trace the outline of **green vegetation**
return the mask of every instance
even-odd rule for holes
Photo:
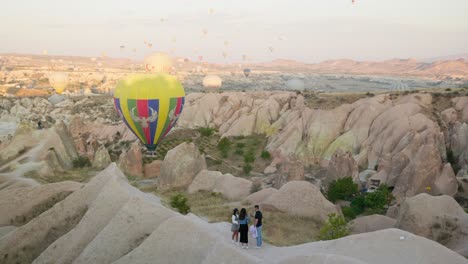
[[[199,128],[198,130],[203,137],[209,137],[213,135],[215,131],[215,129],[207,127],[205,128]]]
[[[242,156],[244,153],[245,152],[241,149],[236,149],[234,153],[237,155],[238,155]]]
[[[229,139],[225,137],[220,140],[217,146],[218,149],[221,153],[223,158],[227,158],[228,157],[228,153],[231,147],[231,143]]]
[[[382,184],[376,191],[369,193],[359,194],[353,198],[349,207],[343,207],[342,212],[346,219],[350,220],[355,218],[361,214],[368,214],[366,215],[375,214],[386,214],[386,209],[395,199],[393,195],[386,185]]]
[[[236,143],[236,148],[239,148],[240,149],[245,147],[245,143],[239,142],[240,143]]]
[[[177,194],[171,197],[170,202],[171,207],[178,210],[179,213],[184,214],[184,215],[189,213],[190,211],[190,207],[187,203],[188,199],[187,198],[184,194],[180,193]]]
[[[347,227],[347,224],[344,218],[335,214],[328,214],[329,218],[327,222],[323,225],[319,232],[318,239],[321,240],[331,240],[341,238],[346,236],[350,234],[350,232]]]
[[[269,152],[264,150],[264,151],[261,152],[261,158],[265,160],[269,160],[271,157],[270,153]]]
[[[91,165],[91,163],[88,157],[84,156],[80,156],[73,160],[73,167],[75,168],[79,168],[90,167]]]
[[[339,200],[351,201],[359,192],[358,189],[358,185],[354,183],[351,177],[344,177],[346,178],[339,179],[330,183],[327,195],[328,199],[332,202],[335,202]]]
[[[249,174],[252,170],[253,169],[252,165],[247,163],[247,165],[246,163],[243,167],[243,171],[245,174]]]
[[[255,161],[255,157],[253,152],[251,151],[250,151],[244,154],[244,162],[247,163],[253,163]]]

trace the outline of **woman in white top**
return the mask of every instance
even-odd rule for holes
[[[232,224],[231,228],[232,234],[232,241],[233,243],[238,242],[239,236],[239,211],[236,207],[233,211],[232,218]]]

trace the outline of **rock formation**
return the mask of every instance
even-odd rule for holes
[[[161,167],[161,174],[159,178],[158,187],[163,190],[174,189],[185,189],[191,184],[194,178],[201,170],[206,169],[206,163],[204,155],[202,155],[196,145],[184,142],[173,149],[167,152]]]

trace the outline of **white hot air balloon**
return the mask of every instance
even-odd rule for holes
[[[168,73],[171,71],[173,64],[172,65],[172,60],[170,56],[163,52],[156,52],[145,58],[144,63],[143,62],[144,67],[147,72],[161,72]]]
[[[213,90],[217,90],[221,88],[222,84],[222,80],[219,76],[215,75],[208,75],[204,77],[203,82],[203,86],[207,89]]]
[[[305,84],[303,80],[296,78],[292,78],[294,79],[287,80],[285,84],[288,89],[295,90],[303,90],[305,88]]]
[[[68,74],[67,74],[63,72],[54,72],[50,74],[49,75],[48,77],[50,85],[52,86],[57,94],[59,94],[63,93],[69,81],[69,79]]]

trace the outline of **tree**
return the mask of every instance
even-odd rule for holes
[[[329,219],[328,220],[322,227],[319,232],[319,234],[318,239],[323,240],[330,240],[337,239],[343,237],[344,237],[350,234],[350,232],[347,227],[347,224],[344,218],[333,213],[328,215]]]
[[[338,200],[342,200],[351,201],[358,193],[358,185],[354,183],[351,177],[346,177],[331,182],[329,186],[328,192],[327,194],[328,198],[331,202],[335,202]]]
[[[187,203],[187,198],[184,194],[180,193],[177,194],[171,197],[170,202],[171,207],[178,210],[179,212],[180,213],[185,215],[186,214],[190,212],[190,207]]]

